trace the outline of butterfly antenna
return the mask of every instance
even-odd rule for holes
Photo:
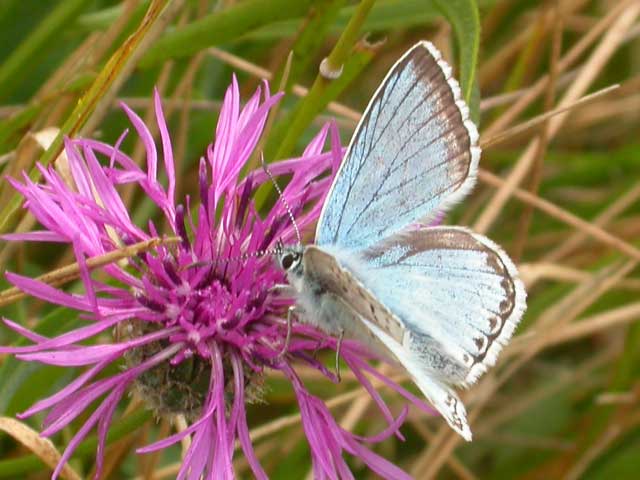
[[[276,243],[275,250],[274,250],[276,254],[281,254],[284,249],[284,244],[281,239],[278,239]]]
[[[264,256],[281,253],[282,247],[278,246],[275,248],[267,249],[250,252],[220,260],[221,259],[209,260],[204,260],[191,263],[180,267],[178,271],[182,271],[193,268],[199,268],[209,266],[217,267],[220,263],[225,265],[225,272],[226,274],[226,269],[230,263],[247,260],[251,258],[259,258]]]
[[[299,245],[303,244],[302,243],[301,235],[293,214],[292,210],[289,205],[285,198],[281,189],[277,183],[273,176],[269,170],[265,161],[262,152],[261,155],[261,159],[262,167],[272,183],[278,194],[280,199],[283,203],[293,226],[297,239]]]

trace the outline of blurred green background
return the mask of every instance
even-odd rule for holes
[[[32,135],[54,126],[64,134],[89,136],[113,143],[128,124],[117,103],[122,100],[147,119],[154,85],[162,94],[179,167],[178,194],[194,193],[198,159],[212,140],[221,99],[233,73],[238,76],[243,99],[248,99],[265,75],[272,77],[271,89],[287,91],[263,144],[268,160],[296,155],[329,117],[337,119],[345,145],[363,108],[392,63],[420,38],[433,41],[452,65],[482,134],[481,179],[473,194],[444,221],[475,227],[504,246],[518,264],[529,293],[529,308],[516,336],[494,369],[464,395],[475,438],[466,445],[440,420],[412,411],[403,430],[407,441],[389,440],[375,448],[418,478],[634,479],[640,470],[640,289],[638,237],[640,224],[640,2],[636,0],[491,1],[453,0],[313,0],[52,1],[4,0],[0,4],[0,174],[16,176],[39,160],[48,164],[60,152],[60,139],[44,152]],[[310,461],[291,389],[281,377],[268,380],[267,403],[250,406],[249,426],[257,432],[256,449],[271,479],[308,478]],[[173,478],[180,453],[177,447],[157,457],[135,455],[134,448],[167,433],[142,409],[123,413],[110,436],[108,478]],[[0,417],[9,417],[74,379],[78,372],[26,364],[0,354]],[[305,378],[314,392],[332,402],[336,418],[350,418],[352,430],[364,434],[379,431],[383,423],[371,404],[342,400],[359,385],[349,376],[336,386],[310,373]],[[74,261],[71,252],[49,247],[2,243],[0,247],[0,269],[35,276]],[[50,335],[79,324],[74,314],[34,301],[0,302],[0,314]],[[0,478],[48,478],[51,472],[24,443],[0,432]],[[34,228],[3,176],[0,182],[0,232]],[[79,449],[71,464],[83,477],[91,473],[95,436]],[[318,76],[318,64],[327,56],[345,67],[340,78],[332,82]],[[131,198],[132,217],[140,222],[154,214],[151,203],[141,196]],[[140,162],[143,151],[132,134],[121,147]],[[356,478],[376,478],[356,461],[351,464]],[[251,478],[245,461],[237,458],[238,478]],[[384,398],[398,412],[401,400],[383,389]],[[59,449],[72,436],[68,430],[52,439]],[[1,329],[0,345],[16,340],[5,327]],[[25,422],[37,430],[40,417]]]

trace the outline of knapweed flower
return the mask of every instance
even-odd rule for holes
[[[315,478],[353,478],[342,454],[353,454],[384,478],[408,478],[404,472],[364,446],[396,434],[406,415],[406,407],[395,419],[364,373],[375,376],[422,408],[428,407],[371,367],[368,354],[354,342],[344,341],[340,354],[376,403],[390,426],[373,437],[360,437],[340,428],[321,399],[309,393],[294,367],[298,362],[316,368],[331,380],[334,376],[313,354],[320,347],[336,348],[336,341],[310,327],[296,323],[289,332],[285,313],[294,300],[283,296],[277,286],[285,282],[285,276],[268,253],[278,242],[291,243],[297,241],[286,204],[290,206],[300,230],[315,222],[342,154],[335,125],[324,126],[299,158],[270,164],[272,176],[289,176],[288,184],[269,212],[259,212],[253,197],[257,187],[270,181],[264,168],[240,175],[255,151],[269,112],[281,95],[271,95],[266,82],[242,108],[235,77],[225,96],[214,139],[199,164],[198,203],[186,196],[184,202],[175,204],[176,175],[170,137],[157,92],[154,104],[166,181],[158,180],[159,152],[147,127],[127,105],[122,106],[146,149],[146,172],[119,148],[126,131],[114,146],[90,139],[66,139],[65,149],[70,175],[65,177],[52,168],[39,167],[43,181],[34,184],[25,173],[22,182],[8,179],[25,198],[25,206],[44,228],[30,233],[6,235],[3,239],[71,244],[78,262],[85,293],[68,293],[41,282],[9,272],[8,281],[34,297],[81,312],[82,326],[54,338],[41,336],[5,318],[4,323],[33,343],[26,347],[1,347],[0,353],[13,353],[21,360],[65,367],[86,367],[82,374],[54,395],[36,402],[21,418],[46,410],[42,436],[52,436],[83,414],[87,417],[67,445],[54,477],[91,430],[97,427],[96,477],[101,472],[107,432],[119,402],[128,390],[136,391],[159,416],[183,416],[189,427],[138,451],[151,452],[191,437],[178,478],[234,478],[233,455],[239,445],[256,478],[267,478],[252,448],[246,416],[246,403],[262,398],[265,370],[279,370],[290,381],[300,408],[302,425],[308,439]],[[134,185],[160,209],[161,222],[149,220],[142,227],[134,223],[122,199],[122,187]],[[100,278],[87,266],[87,259],[152,239],[160,239],[153,247],[126,260],[102,266]],[[97,343],[94,338],[113,333],[112,343]],[[114,362],[122,368],[113,375],[104,370]],[[322,152],[329,136],[330,148]]]

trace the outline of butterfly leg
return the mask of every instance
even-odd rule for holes
[[[276,358],[277,361],[279,361],[287,354],[290,343],[292,331],[292,324],[293,318],[291,318],[295,315],[296,307],[294,306],[290,306],[287,312],[287,331],[283,348]]]
[[[339,382],[341,381],[340,366],[340,353],[343,340],[344,336],[344,329],[340,329],[340,333],[338,339],[336,349],[335,364],[335,368],[337,380]]]

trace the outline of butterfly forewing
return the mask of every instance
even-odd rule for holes
[[[464,196],[473,187],[480,153],[477,130],[468,117],[468,110],[461,98],[458,84],[451,76],[451,68],[442,61],[439,53],[429,42],[421,42],[408,51],[393,67],[375,94],[357,128],[322,212],[317,229],[316,241],[317,245],[335,245],[351,248],[364,248],[412,223],[429,219]]]

